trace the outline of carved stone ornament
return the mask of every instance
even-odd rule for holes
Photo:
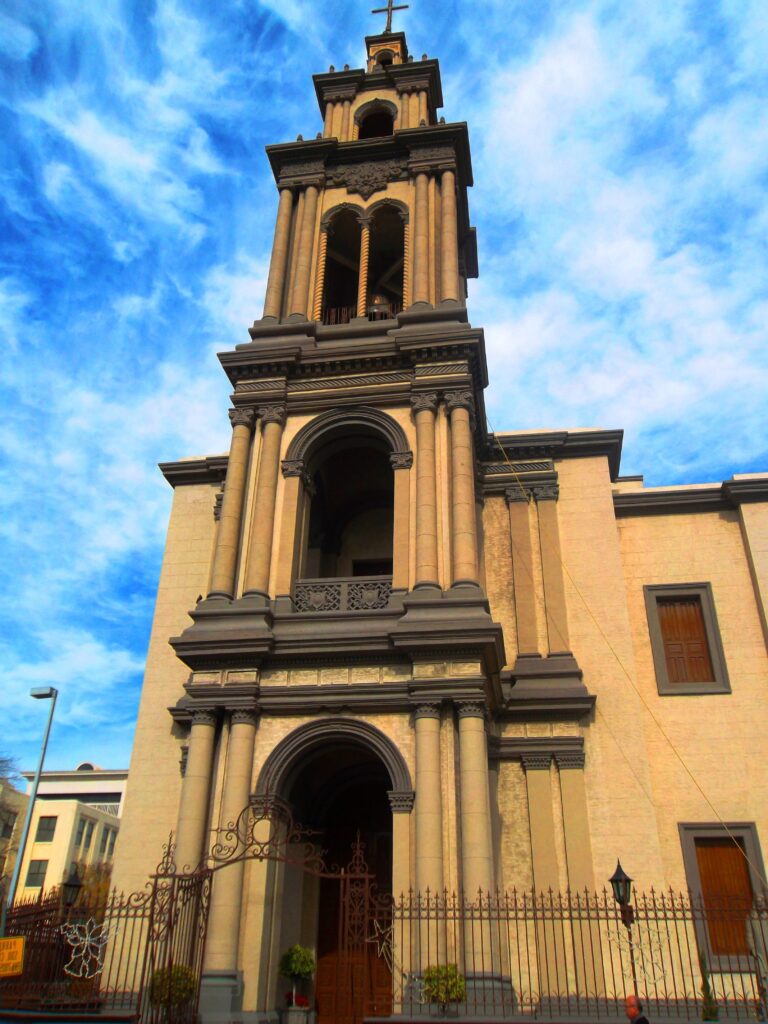
[[[282,472],[284,477],[301,477],[304,473],[304,460],[300,459],[282,460]]]
[[[238,407],[229,410],[229,416],[232,427],[241,426],[246,426],[252,428],[255,416],[255,410],[251,407]]]
[[[406,175],[406,161],[400,157],[383,160],[375,161],[334,168],[329,172],[334,185],[347,187],[347,192],[360,194],[364,200],[369,199],[371,195],[387,186],[390,182],[403,179]]]
[[[544,753],[536,753],[524,754],[521,759],[523,767],[526,772],[532,770],[549,770],[552,757],[551,753],[548,752]]]
[[[214,508],[214,519],[217,523],[221,518],[221,514],[223,503],[223,491],[221,491],[215,495]]]
[[[466,700],[457,702],[457,710],[459,718],[474,717],[485,718],[486,709],[483,700]]]
[[[449,413],[456,409],[465,409],[474,414],[474,397],[471,391],[467,390],[458,390],[445,393],[446,408]]]
[[[393,469],[393,470],[410,469],[413,464],[413,455],[412,451],[408,451],[404,452],[394,452],[390,454],[390,463]]]
[[[186,774],[188,761],[189,749],[188,743],[181,746],[180,751],[179,768],[181,777],[184,778]]]
[[[517,485],[511,486],[505,489],[505,497],[508,504],[519,503],[529,503],[531,495],[529,491],[522,483]]]
[[[192,714],[192,726],[198,725],[215,726],[217,721],[217,717],[215,711],[210,709],[195,709]]]
[[[410,165],[417,165],[421,169],[426,165],[438,169],[446,169],[446,164],[450,168],[454,168],[456,159],[453,147],[445,145],[438,146],[412,147],[410,151]]]
[[[397,791],[393,790],[388,792],[388,796],[392,813],[410,813],[413,807],[415,799],[415,793],[412,791]]]
[[[272,423],[277,423],[282,426],[285,422],[286,413],[285,406],[281,405],[270,405],[259,408],[258,413],[262,420],[263,424]]]
[[[434,701],[436,702],[422,702],[416,705],[414,712],[415,719],[428,717],[429,718],[440,718],[440,702]]]
[[[325,172],[325,166],[322,160],[317,159],[294,162],[285,166],[281,169],[278,186],[283,187],[293,184],[303,185],[308,184],[322,184]]]
[[[231,719],[232,725],[239,724],[256,725],[258,720],[258,712],[252,709],[242,708],[232,710]]]
[[[435,412],[437,407],[437,394],[434,392],[428,392],[411,395],[411,404],[412,408],[415,413],[426,410]]]
[[[585,754],[583,750],[555,752],[555,758],[557,766],[560,770],[569,769],[583,769],[585,765]]]
[[[559,494],[559,486],[557,482],[550,482],[552,483],[533,484],[531,490],[536,501],[557,501]]]

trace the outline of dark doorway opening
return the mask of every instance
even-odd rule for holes
[[[328,227],[328,244],[325,273],[322,321],[326,324],[346,324],[356,315],[360,254],[360,240],[361,228],[357,216],[349,209],[338,211]]]
[[[393,134],[394,126],[394,122],[393,115],[388,111],[384,109],[376,109],[367,114],[360,124],[358,138],[361,139],[366,139],[390,136]]]

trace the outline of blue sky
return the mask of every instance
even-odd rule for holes
[[[0,747],[26,769],[34,763],[47,707],[27,697],[29,686],[55,684],[61,691],[48,766],[71,767],[84,758],[113,767],[127,765],[170,498],[156,462],[228,448],[227,385],[214,353],[246,339],[246,326],[260,316],[276,198],[263,147],[321,129],[310,73],[363,62],[363,36],[382,26],[361,0],[131,0],[93,2],[5,0],[0,10],[0,454],[0,586],[3,734]],[[469,121],[475,178],[470,207],[479,232],[480,279],[470,285],[470,320],[485,327],[492,384],[486,399],[494,430],[580,426],[624,427],[623,473],[645,473],[648,483],[700,482],[766,468],[768,164],[768,5],[762,0],[488,0],[482,4],[412,0],[412,10],[396,15],[413,51],[441,59],[446,119]]]

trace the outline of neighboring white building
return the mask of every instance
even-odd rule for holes
[[[83,762],[73,771],[47,771],[42,774],[34,807],[16,895],[17,900],[35,897],[59,885],[72,868],[99,864],[112,865],[127,781],[127,769],[102,769],[90,762]],[[30,789],[34,774],[22,773]]]

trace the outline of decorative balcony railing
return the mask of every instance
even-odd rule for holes
[[[303,579],[296,582],[293,595],[295,611],[320,613],[335,612],[354,612],[378,610],[387,607],[392,589],[392,580],[390,576],[377,576],[323,579]]]
[[[341,307],[324,307],[321,322],[325,325],[343,325],[348,323],[357,316],[357,306],[343,306]],[[371,303],[368,309],[367,317],[369,321],[394,319],[402,309],[402,304],[398,302],[386,302],[384,303]]]

